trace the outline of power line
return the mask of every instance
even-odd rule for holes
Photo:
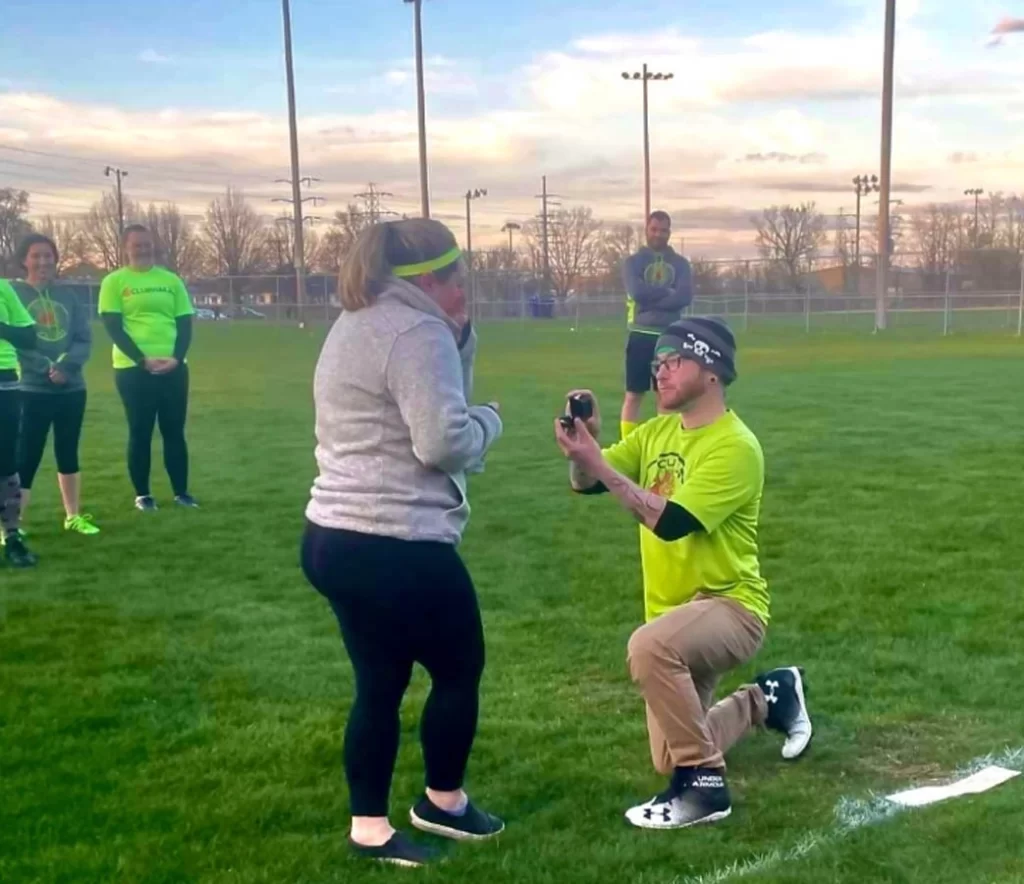
[[[237,177],[238,173],[229,168],[206,165],[184,164],[155,165],[151,163],[138,163],[132,160],[131,165],[134,170],[147,170],[152,174],[164,174],[177,171],[193,177],[208,177],[212,180],[223,181],[227,178]],[[77,164],[92,167],[104,161],[99,157],[90,158],[68,154],[17,147],[9,145],[0,145],[0,150],[26,155],[44,157],[50,159],[58,159]],[[258,172],[244,173],[255,180],[260,176]]]

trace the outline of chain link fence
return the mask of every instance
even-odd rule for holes
[[[693,261],[694,300],[687,313],[721,315],[740,330],[771,324],[806,329],[844,327],[871,331],[875,325],[877,264],[869,256],[860,267],[824,257],[791,265],[780,261]],[[892,327],[916,326],[947,334],[957,329],[1024,331],[1024,263],[1014,251],[965,250],[951,257],[904,254],[894,256],[888,273],[887,318]],[[471,277],[469,294],[474,321],[564,321],[577,328],[590,324],[625,324],[626,296],[618,273],[582,277],[574,288],[561,295],[550,294],[537,274],[519,269],[479,271]],[[335,276],[309,275],[302,304],[297,302],[295,276],[260,275],[195,279],[187,283],[201,321],[330,323],[340,314]],[[67,280],[95,310],[99,282]]]

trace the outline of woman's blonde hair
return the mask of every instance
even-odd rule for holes
[[[376,224],[362,232],[343,261],[339,276],[339,296],[343,308],[350,312],[369,306],[384,289],[395,267],[417,264],[439,258],[458,246],[454,234],[443,224],[433,219],[408,219],[399,221]],[[439,280],[444,281],[455,271],[459,263],[456,257],[449,265],[432,272]]]

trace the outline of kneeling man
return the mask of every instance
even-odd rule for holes
[[[715,689],[722,676],[753,658],[762,644],[769,619],[769,592],[759,567],[757,533],[764,478],[763,450],[754,434],[726,404],[725,388],[735,380],[736,342],[728,327],[715,319],[695,318],[676,322],[658,338],[652,367],[661,414],[602,452],[598,442],[601,415],[593,394],[584,390],[569,394],[591,398],[594,415],[586,420],[574,419],[572,430],[555,421],[556,441],[569,460],[572,489],[583,494],[610,493],[639,521],[646,623],[631,636],[628,651],[629,669],[645,700],[651,751],[655,768],[669,779],[664,792],[625,813],[628,821],[642,828],[680,828],[723,819],[731,813],[724,755],[749,730],[762,725],[785,734],[782,757],[795,760],[808,747],[812,734],[802,669],[787,666],[763,673],[752,682],[714,704]]]

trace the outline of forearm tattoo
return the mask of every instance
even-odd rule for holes
[[[627,511],[628,511],[642,524],[653,530],[668,504],[666,500],[653,492],[647,491],[609,467],[599,478]]]

